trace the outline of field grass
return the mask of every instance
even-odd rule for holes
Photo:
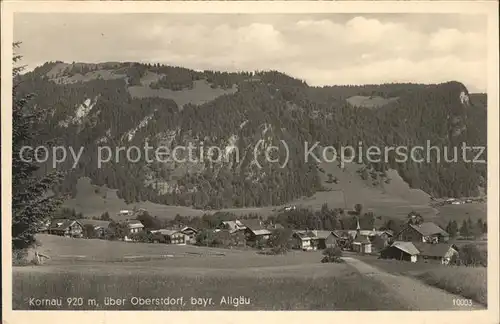
[[[432,271],[436,269],[449,269],[449,267],[436,263],[430,263],[418,262],[414,263],[402,261],[387,259],[380,259],[376,256],[370,256],[367,255],[363,256],[356,256],[356,258],[370,265],[378,268],[384,271],[392,274],[401,275],[406,275],[413,276],[418,273],[421,273],[425,271]]]
[[[236,250],[188,245],[153,244],[112,241],[93,239],[76,239],[61,237],[53,235],[39,234],[37,239],[41,245],[37,250],[51,258],[47,264],[54,264],[100,262],[123,262],[159,260],[163,262],[163,266],[181,267],[232,268],[253,267],[284,266],[317,263],[322,259],[319,251],[314,252],[292,251],[285,255],[271,256],[259,254],[254,250]]]
[[[284,255],[274,256],[258,254],[254,251],[240,251],[190,246],[130,243],[66,238],[49,235],[39,235],[38,239],[44,244],[37,249],[52,257],[44,265],[36,266],[13,267],[13,309],[48,309],[41,306],[29,306],[29,298],[62,297],[63,306],[56,309],[72,309],[64,304],[69,297],[81,297],[86,300],[95,298],[100,305],[82,305],[79,309],[162,309],[166,310],[185,309],[214,310],[218,309],[277,310],[382,310],[407,309],[385,286],[371,278],[362,275],[348,264],[324,264],[320,262],[322,256],[320,251],[311,252],[293,251]],[[130,303],[133,296],[153,298],[166,297],[184,297],[185,305],[151,305],[135,306]],[[250,299],[250,304],[237,307],[220,303],[222,296],[243,297]],[[129,304],[116,307],[104,304],[104,297],[126,298]],[[207,307],[190,304],[190,298],[213,298],[214,304]],[[126,258],[143,255],[144,259]]]
[[[487,305],[487,268],[483,267],[478,267],[448,266],[436,263],[429,263],[419,262],[415,263],[390,260],[379,259],[373,256],[363,256],[358,258],[369,264],[385,271],[389,273],[408,276],[416,278],[429,285],[434,286],[455,294],[472,299],[484,305]]]
[[[13,309],[51,309],[51,306],[34,306],[29,304],[30,298],[48,298],[47,296],[62,297],[62,307],[53,307],[52,309],[74,309],[181,310],[347,310],[383,310],[406,309],[403,305],[390,294],[383,285],[361,275],[345,264],[317,264],[326,271],[319,277],[314,270],[304,267],[297,272],[252,272],[242,269],[229,275],[224,271],[172,272],[168,267],[153,270],[148,267],[131,271],[113,268],[85,271],[30,271],[25,268],[13,272]],[[183,297],[183,305],[149,305],[135,306],[131,304],[133,296],[147,298]],[[238,307],[220,303],[223,296],[242,297],[249,299],[249,303]],[[127,304],[119,306],[104,306],[104,297],[125,298]],[[81,307],[70,307],[65,303],[68,297],[82,297],[85,301]],[[192,298],[212,298],[213,304],[206,306],[190,304]],[[88,304],[87,299],[96,299],[98,305]]]
[[[476,301],[484,305],[487,305],[487,268],[483,267],[448,267],[444,268],[438,268],[420,273],[415,275],[415,277],[428,284],[465,297]]]

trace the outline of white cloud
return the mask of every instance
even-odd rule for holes
[[[178,65],[199,69],[244,70],[275,69],[303,79],[312,85],[376,83],[397,81],[431,83],[453,80],[461,81],[473,91],[486,89],[486,28],[478,23],[464,24],[462,17],[457,16],[455,25],[449,16],[441,20],[447,24],[441,26],[439,16],[429,19],[415,18],[395,19],[359,16],[352,16],[346,19],[339,15],[330,17],[322,16],[293,17],[279,16],[273,17],[228,15],[218,18],[212,15],[204,21],[203,16],[190,20],[155,19],[142,15],[130,15],[113,19],[96,16],[91,19],[74,15],[70,17],[56,16],[50,18],[32,14],[16,22],[15,38],[23,41],[22,53],[28,65],[49,60],[82,61],[94,62],[110,60],[115,61],[144,61]]]

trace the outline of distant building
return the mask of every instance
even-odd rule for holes
[[[182,232],[186,237],[186,242],[192,244],[196,243],[196,236],[198,232],[197,230],[191,227],[185,227],[180,230],[181,234]]]
[[[404,261],[417,262],[420,252],[415,246],[412,242],[396,241],[390,246],[382,250],[380,254],[381,258],[388,259],[394,259]]]
[[[131,235],[132,234],[142,232],[144,229],[144,225],[138,220],[126,220],[125,223]]]
[[[263,226],[263,222],[258,219],[248,219],[250,220],[245,220],[242,222],[245,227],[245,232],[246,240],[249,241],[266,240],[270,238],[271,232]]]
[[[338,246],[338,241],[339,237],[333,231],[319,230],[307,230],[302,231],[295,231],[292,235],[292,247],[295,249],[300,249],[305,251],[312,250],[319,250],[327,248],[332,247]]]
[[[79,219],[78,222],[84,227],[88,225],[92,226],[95,234],[95,237],[99,238],[103,238],[106,234],[109,229],[110,223],[109,221],[98,220],[88,219]]]
[[[330,247],[334,247],[338,245],[337,241],[338,239],[337,235],[333,232],[332,231],[320,230],[313,230],[312,232],[313,236],[312,239],[313,245],[314,245],[319,249],[325,249]]]
[[[414,242],[415,245],[420,252],[419,258],[427,262],[439,262],[443,264],[449,264],[453,256],[458,256],[458,248],[456,245],[448,243],[442,243],[432,244],[420,243]]]
[[[225,247],[244,247],[246,244],[246,237],[244,231],[232,231],[225,229],[214,232],[213,237],[214,241],[221,245]]]
[[[119,217],[131,217],[133,215],[133,211],[129,210],[121,210],[118,214]]]
[[[49,228],[52,222],[52,221],[50,218],[45,220],[41,222],[40,221],[40,225],[38,229],[38,233],[47,234],[49,233]]]
[[[305,251],[313,250],[314,248],[311,242],[312,240],[311,238],[312,234],[311,232],[301,231],[295,231],[292,235],[292,248],[297,249],[299,249]]]
[[[381,251],[381,258],[391,259],[395,259],[403,261],[418,262],[416,261],[431,262],[438,262],[444,264],[448,264],[454,256],[458,255],[458,249],[454,244],[442,243],[431,244],[419,242],[397,241],[390,246]]]
[[[413,242],[434,243],[447,242],[449,239],[449,234],[437,225],[431,222],[425,222],[419,225],[408,224],[405,228],[396,235],[396,239],[399,241],[409,241]]]
[[[188,239],[187,238],[185,234],[178,230],[161,229],[159,230],[154,230],[150,232],[153,234],[152,239],[154,243],[163,243],[170,244],[185,245]]]
[[[83,234],[83,225],[76,220],[64,219],[54,219],[51,223],[47,231],[50,234],[69,237],[81,238]]]
[[[361,234],[356,236],[356,237],[352,243],[352,250],[359,253],[371,253],[372,251],[372,243],[369,237]]]
[[[219,229],[225,229],[231,231],[229,232],[233,232],[246,229],[246,227],[242,222],[238,220],[233,220],[235,221],[222,221],[220,225],[219,224]]]

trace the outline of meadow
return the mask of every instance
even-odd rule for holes
[[[487,305],[487,267],[446,266],[436,263],[428,263],[420,262],[414,263],[380,259],[374,256],[357,257],[367,263],[389,273],[413,277],[427,284],[464,297],[472,299],[480,304]]]
[[[362,275],[347,264],[321,264],[321,252],[292,252],[278,256],[261,255],[253,251],[240,251],[190,246],[113,242],[97,240],[71,239],[40,234],[39,240],[45,243],[38,249],[52,257],[43,266],[13,267],[13,309],[50,309],[51,306],[29,305],[30,298],[60,297],[63,304],[55,309],[152,309],[175,310],[183,309],[212,310],[222,309],[299,310],[343,310],[406,309],[382,284]],[[184,305],[131,305],[132,297],[154,298],[167,297],[177,298],[183,297]],[[242,297],[250,303],[237,306],[220,303],[223,296]],[[127,299],[127,304],[115,306],[103,304],[106,297]],[[72,307],[66,304],[66,298],[79,297],[85,300],[84,305]],[[191,298],[212,298],[212,305],[191,305]]]
[[[418,304],[410,303],[398,297],[393,288],[376,278],[365,274],[348,263],[321,263],[321,251],[292,251],[284,255],[262,255],[253,250],[234,250],[205,247],[118,242],[99,240],[75,239],[39,234],[38,239],[42,244],[37,250],[51,257],[41,266],[13,266],[13,309],[96,309],[219,310],[396,310],[419,309]],[[373,256],[353,255],[354,257],[378,268],[384,272],[416,278],[422,282],[483,303],[486,298],[486,291],[476,290],[487,283],[467,268],[446,267],[438,264],[416,263],[381,260]],[[133,305],[133,297],[154,299],[165,298],[176,299],[182,297],[182,303]],[[30,304],[30,298],[39,299],[60,297],[61,306]],[[248,303],[237,306],[230,303],[221,303],[222,297],[242,299]],[[125,299],[125,303],[118,305],[105,304],[106,298]],[[68,305],[67,300],[72,297],[81,298],[81,305]],[[203,303],[191,304],[192,298]]]
[[[469,298],[482,304],[487,305],[487,267],[448,267],[446,268],[438,268],[415,274],[414,277],[426,283],[426,284],[440,288],[452,293],[460,295],[464,297]]]
[[[153,309],[172,310],[338,310],[380,310],[405,309],[385,289],[381,284],[362,276],[345,265],[329,264],[328,275],[318,276],[305,276],[306,268],[294,274],[251,273],[241,269],[240,273],[229,275],[223,271],[218,273],[201,271],[197,274],[188,271],[172,272],[167,268],[150,271],[147,267],[129,272],[125,271],[115,271],[111,268],[106,271],[74,271],[62,272],[14,271],[13,282],[13,309],[52,309],[44,306],[30,306],[29,299],[56,296],[62,298],[62,306],[55,309],[106,309],[149,310]],[[132,305],[132,297],[152,298],[183,297],[184,304],[168,305]],[[220,304],[223,297],[243,297],[249,303],[236,307],[230,304]],[[126,299],[125,305],[116,306],[104,305],[105,297]],[[86,301],[81,307],[69,307],[65,300],[71,297],[79,297]],[[192,298],[212,298],[212,303],[206,306],[190,304]],[[98,302],[89,304],[88,299]]]

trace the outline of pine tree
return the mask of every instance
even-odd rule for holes
[[[455,220],[450,220],[446,228],[446,232],[448,232],[451,237],[455,237],[457,235],[458,231],[458,225]]]
[[[460,235],[465,238],[469,236],[470,232],[467,221],[465,220],[464,219],[461,227],[460,230]]]
[[[41,116],[40,111],[28,111],[27,106],[28,101],[32,96],[20,98],[16,95],[17,84],[16,80],[23,67],[14,67],[13,72],[14,81],[12,113],[13,119],[12,150],[12,244],[13,252],[19,252],[32,246],[36,242],[35,235],[42,223],[60,207],[63,197],[59,196],[48,195],[48,191],[54,186],[62,181],[63,174],[59,172],[52,172],[44,176],[38,177],[34,173],[40,168],[33,162],[27,162],[35,156],[25,151],[22,158],[20,153],[23,146],[32,144],[32,139],[36,138],[37,134],[34,126]],[[20,60],[21,56],[15,55],[13,59],[14,64]],[[18,47],[20,43],[14,43],[14,48]]]

